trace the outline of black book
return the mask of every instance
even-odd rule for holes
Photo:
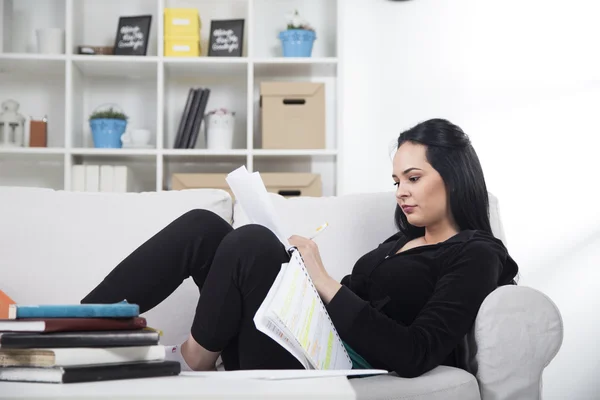
[[[194,124],[193,130],[193,134],[191,138],[191,143],[187,146],[190,148],[195,148],[201,125],[204,118],[206,108],[210,95],[210,89],[206,88],[208,89],[204,89],[204,93],[201,100],[197,114],[197,118]]]
[[[195,93],[195,90],[192,88],[190,88],[188,94],[186,104],[181,117],[177,133],[174,144],[174,148],[182,148],[182,140],[186,124],[191,108]]]
[[[0,334],[0,348],[5,349],[50,348],[100,347],[144,346],[153,345],[157,345],[159,341],[159,333],[154,331],[139,330],[137,331],[103,331],[81,332],[26,333],[19,333],[13,332]]]
[[[190,140],[194,123],[196,117],[196,113],[200,103],[203,91],[203,89],[199,88],[195,90],[193,100],[190,109],[190,111],[187,118],[185,127],[180,145],[180,148],[188,148],[188,144]]]
[[[58,367],[49,368],[25,367],[10,367],[0,368],[0,381],[31,382],[60,383],[70,383],[100,381],[168,376],[180,375],[181,369],[179,362],[173,361],[145,361],[143,362],[135,362],[115,364],[100,364],[80,366]]]
[[[206,97],[206,89],[200,89],[199,96],[199,101],[195,105],[193,112],[193,119],[191,128],[190,133],[187,137],[187,142],[184,144],[186,148],[193,148],[192,144],[194,136],[199,128],[199,125],[202,117],[199,112],[205,97]]]

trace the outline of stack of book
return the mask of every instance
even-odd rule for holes
[[[133,175],[133,171],[129,166],[121,165],[112,165],[78,164],[72,166],[72,190],[80,192],[115,192],[122,193],[140,190],[141,187]]]
[[[15,304],[9,305],[8,318],[0,319],[0,381],[66,383],[179,375],[180,363],[165,360],[165,347],[159,344],[159,332],[147,327],[145,318],[139,316],[139,306],[123,302],[115,304],[87,304],[30,306]]]
[[[190,88],[188,94],[186,104],[182,114],[175,139],[174,148],[179,149],[188,149],[196,147],[201,125],[204,118],[207,105],[211,90],[207,88]]]

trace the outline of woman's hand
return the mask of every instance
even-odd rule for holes
[[[319,294],[325,303],[329,302],[341,287],[339,283],[329,276],[322,262],[317,244],[314,241],[304,237],[293,235],[288,240],[292,246],[294,246],[298,249],[310,276]]]

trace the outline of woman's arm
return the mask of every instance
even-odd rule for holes
[[[462,252],[442,273],[431,298],[410,326],[399,323],[377,310],[346,287],[340,286],[327,304],[327,309],[342,339],[366,359],[377,360],[403,377],[416,377],[440,365],[471,328],[481,304],[487,295],[495,289],[502,267],[501,261],[496,253],[480,241],[466,244]],[[329,283],[326,287],[333,291],[334,285]],[[330,294],[329,289],[324,289],[324,296]]]

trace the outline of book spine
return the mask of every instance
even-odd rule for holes
[[[178,375],[182,369],[178,361],[161,361],[152,361],[132,362],[117,364],[107,364],[80,366],[46,368],[28,367],[10,367],[0,368],[0,381],[31,382],[65,383],[88,382],[153,377]]]
[[[110,364],[141,361],[163,360],[165,357],[165,350],[163,345],[155,345],[153,346],[140,346],[124,347],[102,348],[70,348],[54,349],[55,361],[55,366],[71,366],[101,364]]]
[[[92,348],[105,347],[144,346],[158,345],[159,340],[159,333],[150,331],[136,331],[132,332],[122,331],[115,332],[108,331],[104,332],[77,332],[55,333],[6,333],[0,334],[0,348],[5,349],[49,348],[94,347]]]
[[[45,332],[90,331],[130,330],[136,330],[145,328],[147,325],[146,319],[142,317],[136,317],[129,319],[94,318],[91,319],[85,318],[63,318],[45,319]]]
[[[139,306],[135,304],[97,304],[67,305],[25,305],[13,304],[9,306],[9,319],[51,318],[96,318],[100,317],[109,318],[120,318],[135,317],[139,316]]]
[[[117,365],[100,365],[88,367],[63,367],[64,371],[62,383],[71,383],[93,381],[99,381],[123,379],[142,378],[178,375],[182,369],[178,361],[149,361],[140,363],[129,363]]]

